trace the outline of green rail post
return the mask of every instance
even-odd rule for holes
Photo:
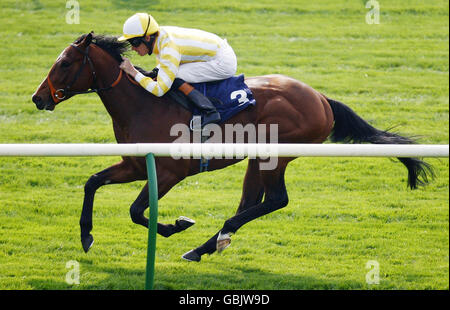
[[[151,153],[146,155],[146,160],[148,179],[149,201],[149,214],[148,239],[147,260],[146,273],[145,290],[152,290],[154,282],[155,257],[156,253],[156,240],[157,228],[158,206],[158,191],[157,178],[154,155]]]

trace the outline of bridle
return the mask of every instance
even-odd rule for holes
[[[105,91],[111,89],[117,85],[120,81],[123,74],[123,70],[121,69],[118,77],[111,85],[107,87],[101,88],[96,87],[97,83],[97,77],[95,69],[92,61],[89,55],[89,49],[91,45],[88,45],[85,51],[81,50],[79,47],[72,43],[71,46],[74,48],[84,56],[82,64],[76,73],[72,81],[65,88],[61,88],[56,90],[50,80],[49,76],[48,74],[47,80],[51,93],[55,105],[69,96],[80,94],[84,94],[88,93]],[[90,67],[92,73],[93,79],[92,87],[88,90],[84,91],[74,91],[70,88],[75,84],[84,68],[87,62]]]

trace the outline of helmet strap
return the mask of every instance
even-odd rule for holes
[[[156,34],[151,35],[150,37],[150,41],[148,43],[145,39],[150,23],[150,16],[151,15],[147,14],[148,17],[148,21],[146,29],[144,33],[142,42],[145,44],[149,51],[148,50],[148,55],[151,55],[153,52],[153,47],[156,36]]]
[[[149,51],[148,50],[148,55],[152,55],[154,46],[154,43],[156,38],[156,34],[154,34],[150,36],[150,41],[145,40],[145,38],[141,41],[145,44]]]

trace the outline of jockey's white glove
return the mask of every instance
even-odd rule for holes
[[[137,74],[137,70],[134,67],[131,62],[128,58],[124,57],[122,63],[120,64],[120,68],[125,71],[125,72],[133,77]]]

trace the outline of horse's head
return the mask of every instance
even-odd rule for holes
[[[71,97],[76,94],[84,92],[91,88],[95,78],[95,73],[92,62],[89,56],[89,48],[94,34],[90,33],[82,37],[83,39],[75,42],[64,49],[58,57],[46,77],[32,96],[32,100],[38,109],[53,110],[58,103]]]

